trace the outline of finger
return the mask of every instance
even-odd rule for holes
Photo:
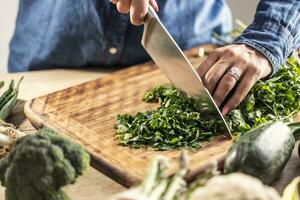
[[[147,13],[149,2],[149,0],[131,0],[130,15],[130,17],[132,24],[136,25],[140,25],[142,24],[145,17]]]
[[[129,12],[130,8],[131,1],[129,0],[118,0],[117,4],[115,5],[117,5],[117,9],[120,13],[127,14]]]
[[[111,3],[116,4],[117,4],[117,0],[110,0]]]
[[[229,68],[232,64],[228,62],[223,60],[220,60],[217,62],[208,70],[203,79],[203,82],[204,84],[211,94],[213,94],[215,89],[217,86],[219,82],[225,73]]]
[[[226,97],[234,87],[236,85],[237,81],[234,77],[228,74],[224,74],[224,75],[218,85],[213,95],[213,99],[214,99],[218,107],[220,106]]]
[[[201,79],[202,81],[206,73],[215,62],[219,59],[220,53],[220,52],[216,50],[210,54],[202,63],[197,69],[197,72]]]
[[[157,3],[156,0],[150,0],[149,2],[151,6],[152,4],[152,6],[155,10],[157,13],[159,10],[159,8]]]
[[[233,109],[237,107],[246,96],[254,84],[257,80],[257,77],[253,75],[250,71],[247,71],[243,77],[241,81],[233,95],[225,105],[222,111],[222,114],[225,115]]]

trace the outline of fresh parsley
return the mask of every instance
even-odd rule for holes
[[[130,146],[135,148],[144,147],[151,147],[155,149],[164,150],[180,148],[182,147],[195,149],[201,147],[201,142],[210,139],[217,131],[217,127],[215,122],[211,120],[205,120],[199,111],[196,101],[192,98],[188,97],[185,93],[177,89],[173,86],[165,86],[161,85],[154,88],[145,94],[143,100],[149,103],[159,103],[160,106],[157,109],[138,113],[134,116],[126,114],[117,116],[117,123],[115,127],[117,130],[116,134],[121,144]]]
[[[189,97],[183,92],[177,89],[173,86],[164,86],[160,85],[152,89],[144,95],[143,101],[150,103],[160,103],[157,109],[144,112],[138,112],[135,116],[126,114],[117,116],[117,122],[115,126],[117,138],[121,144],[135,148],[148,147],[159,150],[163,150],[183,148],[196,149],[201,147],[202,142],[210,139],[217,134],[217,122],[205,119],[199,110],[199,106],[194,99]],[[231,129],[236,136],[247,131],[260,124],[270,121],[278,119],[286,120],[290,118],[296,113],[300,111],[300,65],[295,58],[291,57],[287,61],[271,79],[258,81],[238,108],[234,109],[226,118]]]

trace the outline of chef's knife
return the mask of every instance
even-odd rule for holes
[[[149,5],[148,13],[144,21],[144,30],[142,40],[142,44],[148,53],[164,74],[175,86],[185,92],[189,95],[197,99],[199,103],[201,110],[201,114],[205,116],[209,119],[214,119],[220,121],[218,128],[221,131],[225,131],[229,137],[232,137],[231,133],[221,113],[210,94],[203,84],[200,78],[191,64],[174,40],[163,25],[160,20],[153,8]]]

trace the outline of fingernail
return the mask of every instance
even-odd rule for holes
[[[224,106],[223,110],[222,108],[222,115],[224,115],[224,116],[229,112],[229,108],[227,106]]]

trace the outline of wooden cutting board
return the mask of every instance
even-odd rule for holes
[[[92,158],[92,166],[119,182],[127,186],[131,186],[142,180],[150,159],[156,155],[161,154],[171,158],[169,174],[173,174],[177,166],[177,159],[180,153],[178,150],[170,151],[156,151],[144,149],[134,149],[118,145],[118,142],[115,137],[115,131],[113,127],[116,122],[116,115],[127,113],[134,114],[140,111],[145,111],[158,105],[148,104],[142,101],[142,97],[146,91],[159,84],[169,83],[157,67],[152,62],[135,66],[119,71],[105,77],[59,91],[28,101],[25,105],[24,111],[29,120],[38,128],[45,126],[50,127],[58,131],[64,135],[83,145],[90,154]],[[221,135],[208,142],[205,142],[203,147],[196,151],[188,151],[188,162],[190,169],[190,173],[186,177],[188,181],[193,179],[210,165],[215,160],[222,161],[227,151],[232,144],[231,140]]]

